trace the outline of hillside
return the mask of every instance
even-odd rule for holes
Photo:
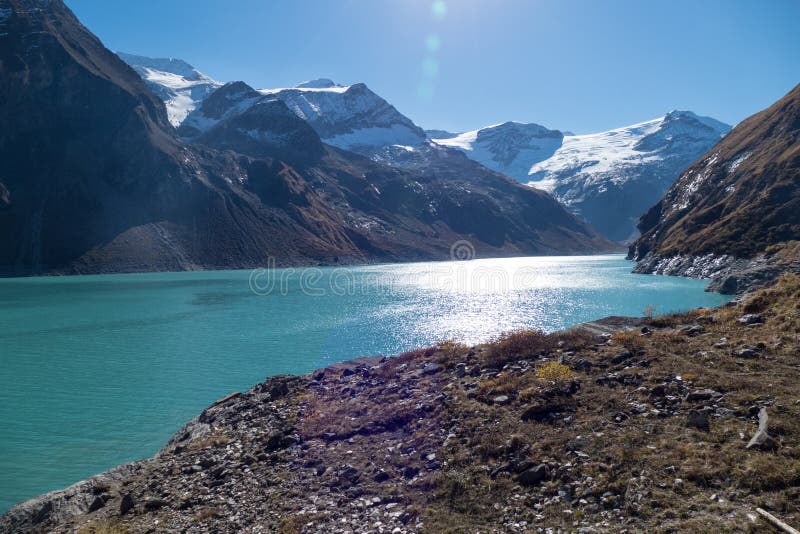
[[[761,532],[768,528],[754,510],[763,507],[792,524],[800,523],[800,412],[796,358],[800,328],[800,276],[787,276],[776,286],[735,305],[671,316],[638,319],[610,318],[554,334],[514,333],[487,345],[468,347],[449,343],[388,358],[372,358],[338,364],[301,377],[273,377],[245,392],[231,394],[210,406],[188,424],[152,459],[128,464],[68,488],[17,505],[0,518],[0,532],[70,532],[213,531],[344,532],[368,528],[386,532],[525,532],[540,528],[610,532]],[[766,434],[754,442],[760,414],[767,414]]]
[[[775,263],[771,258],[789,242],[800,239],[800,84],[769,108],[750,117],[738,125],[717,145],[696,163],[687,169],[659,202],[643,215],[639,224],[642,235],[630,248],[629,257],[639,262],[637,269],[643,272],[711,276],[727,270],[735,263],[738,270],[758,268],[762,262]],[[790,247],[775,259],[786,264],[786,255],[794,249]],[[767,260],[759,256],[767,252]]]
[[[750,117],[738,125],[716,146],[695,164],[687,169],[659,202],[643,216],[640,225],[642,236],[631,249],[634,259],[643,259],[650,251],[665,257],[680,255],[728,254],[738,257],[751,257],[765,250],[768,246],[800,237],[800,84],[768,109]]]
[[[610,249],[611,244],[544,194],[535,194],[481,167],[481,172],[447,183],[440,179],[446,171],[423,173],[393,169],[321,144],[318,134],[279,105],[263,106],[196,145],[179,140],[163,104],[136,73],[86,29],[60,0],[0,0],[0,221],[0,275],[248,268],[274,263],[284,265],[449,259],[452,243],[469,239],[479,255],[507,255],[591,253]],[[272,121],[243,147],[241,134],[235,145],[247,154],[232,152],[232,135],[262,120]],[[274,134],[292,134],[277,145]]]

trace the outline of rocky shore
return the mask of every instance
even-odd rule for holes
[[[638,261],[634,269],[635,273],[666,275],[696,278],[711,279],[707,290],[730,295],[741,295],[767,287],[785,273],[800,273],[800,247],[796,242],[772,249],[764,254],[751,258],[737,258],[731,255],[719,254],[664,256],[651,251]]]
[[[0,517],[0,532],[469,532],[606,532],[755,531],[764,527],[754,509],[765,508],[792,524],[800,523],[800,369],[797,358],[800,336],[800,277],[786,276],[778,285],[721,308],[647,319],[609,318],[550,335],[521,331],[473,348],[449,342],[390,358],[371,358],[342,363],[302,376],[275,376],[245,392],[236,392],[214,403],[179,431],[154,458],[127,464],[67,488],[21,503]],[[762,412],[768,419],[763,437],[753,445]]]

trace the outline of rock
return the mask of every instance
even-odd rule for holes
[[[439,364],[432,362],[428,362],[423,368],[422,372],[426,375],[432,375],[440,372],[442,368]]]
[[[753,350],[748,348],[744,348],[739,350],[735,351],[735,356],[742,358],[751,359],[757,357],[757,353]]]
[[[108,495],[99,495],[95,497],[95,498],[89,506],[88,511],[90,513],[100,509],[100,508],[104,507],[108,499]]]
[[[705,330],[702,326],[698,325],[694,325],[689,327],[684,330],[684,333],[689,336],[692,337],[702,334],[706,331]]]
[[[404,478],[409,479],[414,478],[419,472],[419,468],[418,468],[414,466],[406,466],[403,471],[403,474]]]
[[[587,371],[591,370],[592,366],[592,362],[588,360],[584,359],[578,359],[573,366],[574,369],[578,371]]]
[[[391,477],[387,472],[382,469],[381,469],[374,475],[373,480],[378,483],[380,483],[390,479]]]
[[[125,494],[121,498],[119,511],[120,515],[124,515],[128,512],[134,508],[134,502],[133,498],[131,494]]]
[[[154,511],[164,507],[168,504],[165,500],[158,498],[152,498],[145,501],[144,505],[144,509],[148,511]]]
[[[269,434],[265,447],[266,452],[271,452],[287,448],[293,443],[293,440],[280,431],[274,431]]]
[[[616,356],[611,359],[611,363],[618,364],[626,361],[633,358],[633,354],[627,349],[622,349]]]
[[[666,384],[659,384],[650,389],[650,396],[657,397],[662,397],[666,396],[667,392],[667,388]]]
[[[758,415],[759,423],[757,431],[748,443],[746,447],[747,449],[756,448],[763,450],[771,450],[777,448],[777,442],[767,433],[768,419],[768,415],[765,407],[761,407]]]
[[[706,432],[710,430],[710,422],[707,414],[702,412],[692,410],[687,417],[686,426],[692,428],[696,428]]]
[[[458,363],[455,368],[455,373],[458,378],[462,378],[466,376],[466,364],[464,363]]]
[[[517,478],[517,482],[522,485],[527,486],[534,486],[550,477],[549,468],[544,464],[540,464],[523,471]]]
[[[745,314],[738,319],[738,323],[746,325],[758,324],[762,324],[764,321],[763,317],[759,314]]]
[[[521,417],[523,421],[535,421],[540,422],[545,420],[553,413],[557,413],[560,407],[557,404],[544,402],[538,402],[526,408]]]
[[[685,397],[688,402],[696,402],[709,400],[713,398],[721,397],[722,393],[716,391],[711,389],[698,389],[691,392]]]
[[[500,395],[493,398],[493,404],[502,405],[507,404],[509,401],[509,397],[505,395]]]

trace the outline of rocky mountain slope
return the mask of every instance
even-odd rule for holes
[[[447,259],[452,243],[463,238],[472,241],[479,255],[578,253],[606,250],[610,245],[593,230],[564,211],[550,196],[531,192],[489,171],[448,181],[446,168],[423,173],[388,168],[352,154],[323,146],[314,132],[286,113],[286,106],[270,104],[211,131],[203,146],[179,141],[163,105],[137,74],[81,25],[60,0],[0,0],[0,225],[0,273],[7,275],[261,267],[272,259],[287,264]],[[273,121],[246,146],[236,143],[246,154],[232,152],[232,134],[250,131],[255,115]],[[280,151],[271,136],[286,134]]]
[[[717,145],[697,162],[686,170],[658,203],[642,217],[639,226],[643,234],[630,248],[630,257],[639,262],[638,269],[643,272],[711,276],[726,269],[738,259],[751,259],[766,252],[772,255],[787,242],[800,239],[800,85],[772,106],[740,123]],[[754,265],[763,260],[755,259]]]
[[[206,98],[223,84],[207,76],[184,61],[172,58],[151,58],[118,52],[118,56],[132,67],[141,77],[152,91],[165,102],[169,120],[173,126],[177,127],[186,117],[193,110]]]
[[[637,237],[636,223],[643,212],[661,197],[682,171],[721,139],[730,127],[716,120],[686,111],[674,111],[658,119],[601,133],[585,135],[569,135],[534,124],[505,123],[443,139],[435,139],[436,143],[458,149],[486,166],[533,186],[550,192],[564,204],[583,217],[610,239],[621,241]]]
[[[763,507],[792,524],[800,522],[800,422],[798,352],[800,277],[790,277],[736,305],[672,316],[637,319],[611,318],[549,335],[518,331],[487,345],[469,347],[449,343],[388,358],[364,359],[338,364],[301,377],[273,377],[247,391],[226,396],[188,423],[154,458],[121,466],[68,488],[21,503],[0,517],[0,532],[343,532],[364,531],[405,533],[426,532],[755,532],[769,529],[755,510]]]

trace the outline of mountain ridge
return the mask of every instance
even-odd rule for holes
[[[635,236],[638,217],[663,194],[679,173],[719,140],[729,127],[714,119],[697,115],[691,112],[674,110],[657,119],[594,134],[569,135],[534,124],[504,123],[442,139],[433,139],[436,143],[460,150],[488,167],[511,176],[521,182],[548,191],[612,240],[623,241]],[[520,134],[524,127],[530,130],[527,135]]]
[[[559,252],[572,253],[607,250],[610,244],[545,196],[531,194],[498,175],[484,171],[473,179],[446,185],[438,176],[387,168],[353,154],[322,147],[304,160],[292,157],[318,135],[286,115],[284,106],[265,106],[257,112],[285,121],[286,133],[299,134],[279,151],[268,148],[262,138],[243,155],[219,144],[233,138],[221,131],[204,145],[179,141],[162,100],[156,97],[139,75],[84,28],[62,1],[0,0],[3,16],[0,22],[0,210],[0,270],[3,275],[65,274],[260,267],[276,261],[278,265],[324,264],[449,259],[452,242],[470,239],[479,255],[516,255]],[[473,209],[470,219],[459,214],[459,203]],[[551,222],[538,216],[542,211],[555,215]],[[229,124],[232,134],[246,123]]]
[[[629,258],[638,262],[637,271],[694,276],[716,276],[726,279],[719,284],[736,290],[742,277],[764,276],[765,271],[792,269],[793,260],[783,257],[792,249],[791,242],[800,240],[800,84],[770,107],[742,121],[724,139],[684,172],[658,203],[642,216],[639,225],[643,235],[630,246]]]

